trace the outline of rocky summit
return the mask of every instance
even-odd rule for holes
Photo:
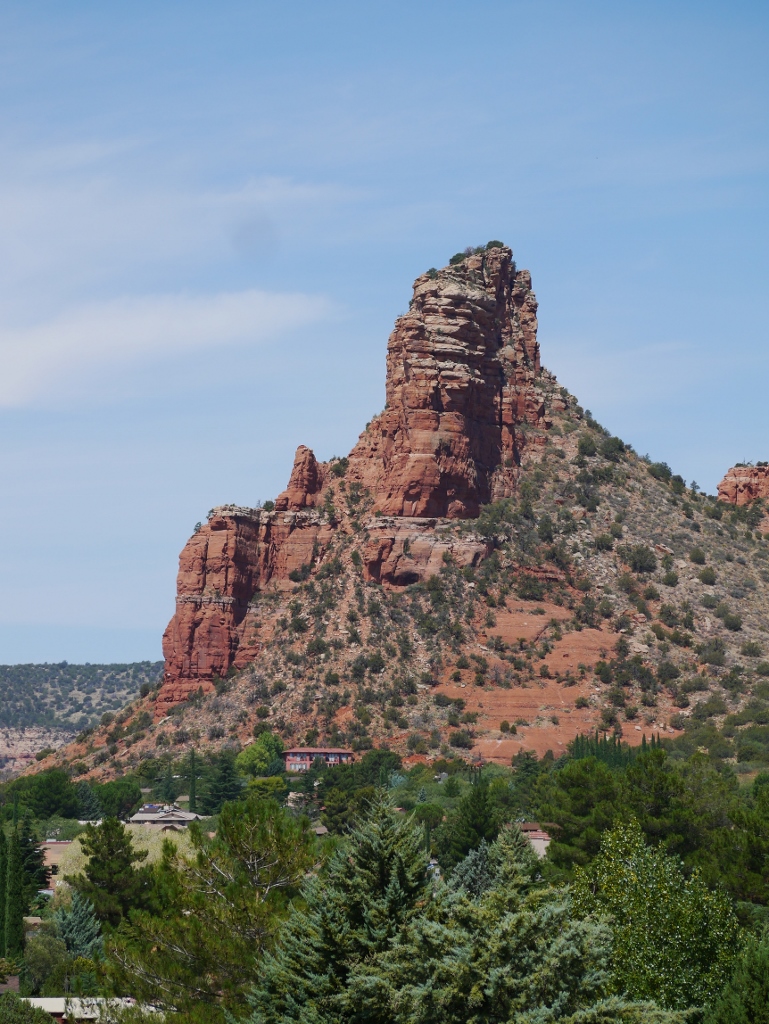
[[[347,458],[319,464],[309,447],[298,448],[288,486],[269,511],[225,507],[216,509],[206,525],[188,543],[181,555],[176,613],[164,636],[165,682],[159,698],[159,713],[231,669],[255,661],[266,639],[254,625],[252,598],[260,591],[292,588],[292,574],[321,567],[335,535],[346,528],[337,508],[340,501],[366,516],[362,573],[364,581],[405,587],[439,571],[446,555],[461,565],[474,565],[489,552],[483,541],[442,541],[437,521],[476,518],[482,505],[514,495],[526,447],[544,442],[549,422],[545,407],[566,408],[562,398],[552,394],[552,378],[540,366],[535,299],[528,270],[517,271],[510,249],[502,245],[490,247],[440,271],[430,270],[415,281],[409,312],[398,319],[388,342],[385,410],[371,421]]]
[[[758,500],[769,498],[769,464],[760,462],[756,465],[748,464],[738,464],[730,469],[718,486],[718,495],[719,499],[732,505],[743,506],[749,505]]]
[[[347,456],[319,462],[309,447],[298,448],[286,491],[259,509],[220,505],[192,535],[180,556],[176,610],[164,636],[165,669],[161,686],[37,765],[66,764],[97,777],[114,777],[167,747],[175,758],[187,750],[245,746],[268,727],[289,745],[348,747],[360,751],[382,744],[419,759],[447,752],[505,762],[522,750],[563,752],[574,737],[600,729],[636,744],[654,732],[715,757],[748,764],[769,762],[769,682],[769,548],[764,507],[767,467],[734,467],[713,497],[703,494],[663,463],[643,457],[596,421],[540,362],[536,302],[528,270],[517,270],[510,248],[496,242],[458,255],[442,270],[431,269],[416,280],[409,311],[397,320],[387,346],[386,403]]]

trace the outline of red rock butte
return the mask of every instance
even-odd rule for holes
[[[747,505],[758,499],[764,499],[769,498],[769,465],[739,465],[729,469],[724,478],[718,486],[718,497],[721,501],[738,506]]]
[[[460,540],[444,526],[452,520],[477,517],[482,504],[514,495],[525,446],[542,442],[548,426],[542,383],[554,381],[540,365],[535,298],[528,270],[517,270],[509,247],[493,244],[439,271],[431,270],[416,279],[409,311],[398,319],[387,346],[385,410],[371,421],[346,459],[318,462],[310,448],[299,446],[288,485],[270,511],[221,506],[188,542],[180,556],[176,611],[164,635],[165,678],[157,703],[157,716],[201,687],[208,693],[214,678],[254,661],[270,637],[260,635],[248,603],[259,590],[291,588],[290,573],[320,564],[337,529],[350,529],[334,503],[340,492],[365,496],[367,537],[362,556],[364,577],[387,586],[406,586],[438,571],[447,552],[459,564],[476,564],[488,552],[478,539]]]

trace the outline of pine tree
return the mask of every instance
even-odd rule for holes
[[[235,756],[232,751],[226,750],[220,754],[217,766],[210,784],[209,791],[205,803],[206,812],[210,814],[219,813],[224,803],[235,799],[240,795],[242,788],[242,782],[238,774],[235,763]]]
[[[482,775],[458,804],[456,813],[451,823],[449,856],[447,860],[454,865],[480,844],[482,840],[493,841],[497,835],[498,827],[494,804],[490,794],[487,780]]]
[[[255,1022],[324,1021],[380,1020],[379,1016],[358,1017],[354,1008],[358,996],[350,984],[353,964],[368,961],[388,948],[409,921],[420,911],[428,887],[421,830],[409,820],[396,815],[383,797],[374,802],[366,818],[333,855],[324,876],[313,876],[302,889],[302,910],[295,907],[281,932],[281,947],[263,961],[261,982],[249,1000],[255,1011],[250,1021]]]
[[[751,938],[741,959],[738,963],[733,975],[710,1010],[705,1017],[705,1024],[769,1024],[769,931],[766,931],[761,939]]]
[[[189,776],[189,789],[188,810],[193,813],[197,813],[197,796],[196,792],[197,774],[196,757],[194,747],[190,751]]]
[[[69,908],[61,908],[54,913],[54,919],[59,937],[63,940],[71,956],[91,959],[101,948],[100,927],[91,902],[75,890],[72,894],[72,902]]]
[[[378,808],[355,833],[351,847],[341,849],[326,878],[315,878],[305,887],[306,911],[294,910],[276,952],[266,958],[264,979],[248,1000],[254,1009],[248,1024],[436,1024],[477,1024],[506,1021],[533,1024],[683,1024],[683,1016],[620,998],[604,999],[611,951],[611,930],[605,921],[573,919],[567,892],[531,886],[528,874],[531,854],[518,830],[507,830],[488,850],[488,861],[495,866],[496,881],[476,900],[465,891],[440,884],[427,898],[422,867],[409,853],[418,847],[418,835],[410,837],[408,821],[384,822]],[[414,887],[395,904],[386,929],[372,931],[381,897],[400,873],[391,859],[382,857],[383,850],[398,851],[401,865],[413,865]]]
[[[77,793],[79,804],[79,813],[82,821],[96,821],[102,818],[104,813],[101,805],[94,791],[86,780],[82,780],[77,787]]]
[[[132,840],[124,825],[115,818],[107,818],[98,826],[88,825],[81,839],[82,850],[90,858],[83,873],[66,879],[79,893],[89,899],[99,920],[115,928],[129,910],[140,906],[145,902],[148,880],[146,871],[135,866],[147,857],[147,851],[138,851],[133,848]]]
[[[23,892],[24,880],[21,851],[18,830],[14,829],[8,845],[6,880],[5,930],[6,948],[6,955],[12,958],[20,956],[23,950],[23,920],[25,909]]]
[[[262,949],[271,945],[285,915],[286,903],[295,894],[315,859],[314,837],[307,818],[298,818],[272,800],[250,798],[224,807],[213,839],[196,824],[189,829],[194,855],[185,860],[169,842],[164,848],[164,857],[156,869],[155,880],[160,909],[156,916],[141,912],[132,914],[130,925],[107,937],[108,965],[117,988],[131,992],[139,1001],[152,1002],[174,1019],[205,1024],[223,1024],[222,1004],[231,1010],[242,1009],[244,987],[260,974]]]

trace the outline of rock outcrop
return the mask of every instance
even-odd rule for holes
[[[749,465],[732,467],[718,486],[718,497],[720,501],[739,506],[746,505],[756,500],[769,498],[769,465],[759,465],[753,466]]]
[[[374,509],[391,516],[466,518],[477,516],[481,504],[514,494],[527,427],[547,427],[544,397],[537,385],[540,369],[535,298],[528,270],[517,271],[509,248],[497,247],[469,256],[460,264],[421,275],[415,282],[409,312],[399,318],[388,342],[385,409],[368,426],[348,458],[345,479],[366,488],[373,498]],[[289,486],[276,503],[278,509],[297,509],[321,505],[333,478],[327,465],[317,463],[310,449],[299,447]]]
[[[482,504],[514,495],[525,446],[542,442],[548,423],[542,382],[554,380],[541,372],[536,317],[537,305],[528,271],[517,271],[509,248],[494,245],[440,271],[431,270],[416,280],[409,312],[399,318],[388,342],[385,410],[371,421],[347,459],[319,464],[310,448],[298,448],[288,486],[270,511],[220,507],[188,543],[180,557],[176,612],[164,635],[165,679],[157,704],[158,716],[199,689],[212,690],[214,678],[255,660],[266,640],[252,613],[252,598],[269,588],[285,589],[321,565],[335,533],[360,529],[365,518],[365,538],[359,556],[364,577],[390,587],[405,586],[438,572],[445,557],[460,565],[474,565],[487,554],[485,542],[446,531],[452,520],[477,517]]]

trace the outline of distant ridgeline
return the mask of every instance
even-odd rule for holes
[[[76,731],[96,722],[104,712],[119,709],[145,689],[146,694],[157,683],[162,672],[163,662],[144,661],[130,664],[96,664],[74,665],[68,663],[0,665],[0,728],[15,729],[43,726]]]

